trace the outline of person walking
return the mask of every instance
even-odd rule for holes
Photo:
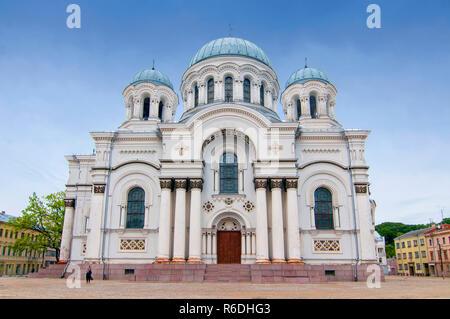
[[[88,269],[86,273],[86,282],[88,285],[93,278],[92,277],[92,271],[90,266],[89,264]]]

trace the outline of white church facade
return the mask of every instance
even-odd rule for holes
[[[115,132],[91,132],[95,145],[94,155],[68,155],[69,175],[66,187],[66,208],[60,258],[63,262],[98,264],[291,264],[334,265],[377,264],[374,236],[374,218],[369,197],[368,166],[365,159],[365,141],[370,131],[344,129],[335,116],[337,90],[324,72],[307,66],[293,73],[281,89],[277,75],[265,53],[256,45],[246,40],[231,37],[214,40],[205,45],[195,54],[182,77],[179,98],[167,76],[153,68],[137,73],[123,92],[125,120]],[[174,121],[175,110],[180,103],[184,111],[179,120]],[[276,113],[279,99],[283,107],[285,121]]]

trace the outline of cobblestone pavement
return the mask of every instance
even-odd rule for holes
[[[173,299],[184,298],[200,298],[204,299],[215,298],[311,298],[351,298],[355,299],[370,298],[450,298],[450,278],[408,278],[387,276],[385,282],[381,282],[381,288],[368,288],[365,282],[337,282],[322,284],[261,284],[239,283],[159,283],[116,281],[94,281],[89,285],[82,282],[80,289],[68,289],[64,279],[44,279],[4,277],[0,278],[0,299],[11,298],[156,298],[169,298]]]

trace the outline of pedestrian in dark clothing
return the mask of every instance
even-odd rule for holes
[[[88,266],[88,269],[86,273],[86,282],[88,285],[93,278],[92,277],[92,271],[90,266]]]

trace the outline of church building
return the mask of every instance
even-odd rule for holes
[[[337,88],[323,71],[307,66],[294,71],[281,88],[276,73],[264,51],[252,42],[239,38],[227,37],[210,41],[195,53],[182,77],[179,97],[168,77],[154,68],[137,72],[123,91],[124,121],[115,131],[90,132],[95,144],[94,155],[68,155],[69,176],[66,187],[66,207],[60,260],[77,264],[137,265],[146,264],[281,264],[324,265],[368,265],[377,263],[374,236],[374,214],[369,197],[368,167],[365,157],[365,141],[370,132],[366,130],[343,128],[335,117]],[[279,99],[283,107],[285,120],[276,112]],[[183,107],[181,118],[174,120],[176,107]]]

